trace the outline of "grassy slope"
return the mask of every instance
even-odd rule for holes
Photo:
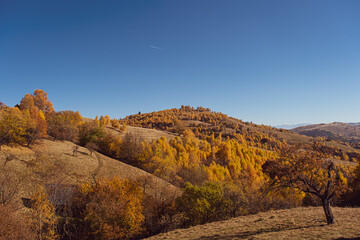
[[[114,128],[109,125],[107,126],[106,127],[107,131],[111,133],[116,135],[120,135],[122,138],[126,133],[132,134],[139,137],[142,140],[150,141],[155,139],[156,140],[163,136],[168,139],[170,139],[178,135],[168,132],[169,131],[164,131],[152,129],[143,128],[139,127],[127,126],[126,130],[127,131],[123,132],[118,129]]]
[[[223,221],[205,224],[186,229],[181,229],[151,237],[149,240],[162,239],[222,239],[226,240],[231,239],[324,239],[360,239],[360,208],[333,208],[336,223],[332,225],[327,226],[322,208],[318,207],[310,207],[308,208],[299,208],[273,211],[235,218]]]
[[[248,125],[232,117],[228,117],[225,121],[231,124],[236,124],[242,126],[243,129],[249,129],[254,132],[259,132],[268,135],[269,133],[274,137],[280,140],[284,140],[286,142],[290,144],[311,144],[315,141],[314,137],[307,136],[293,131],[287,130],[282,130],[275,128],[264,128],[263,126],[254,124]],[[176,135],[167,131],[162,131],[153,129],[141,128],[136,129],[142,129],[142,135],[146,132],[147,136],[143,138],[147,140],[159,138],[162,135],[168,138],[170,138]],[[325,146],[335,147],[339,148],[345,151],[352,152],[360,152],[360,150],[347,145],[336,142],[331,142],[325,141]],[[211,124],[200,121],[183,119],[183,116],[179,115],[176,117],[185,125],[183,126],[189,127],[190,124],[205,125],[211,126]],[[142,114],[140,115],[133,115],[133,117],[137,117],[142,116],[143,119],[152,114]],[[227,128],[224,133],[230,132],[234,132],[234,129]],[[135,127],[128,127],[130,133],[130,129]],[[171,109],[167,110],[162,111],[170,111]]]
[[[110,177],[119,176],[123,178],[138,179],[142,179],[147,182],[147,193],[151,195],[156,195],[160,191],[165,191],[171,193],[180,191],[176,187],[144,171],[103,155],[99,153],[95,152],[91,154],[87,148],[79,147],[77,153],[73,157],[73,150],[76,145],[74,143],[66,141],[60,141],[42,140],[41,143],[36,145],[31,148],[19,147],[11,147],[3,146],[0,155],[0,166],[2,167],[5,161],[6,156],[12,155],[16,158],[6,163],[5,170],[14,173],[19,176],[27,176],[21,185],[19,197],[28,197],[34,191],[40,183],[50,183],[75,184],[86,180],[93,181],[93,176],[96,175],[96,178],[103,177]],[[35,166],[33,161],[37,156],[41,156],[42,162]]]
[[[143,140],[150,141],[155,139],[156,140],[163,136],[167,138],[167,139],[171,139],[172,137],[177,136],[176,134],[168,132],[169,131],[164,131],[153,129],[143,128],[139,127],[127,126],[125,133],[118,129],[111,127],[111,123],[106,126],[107,131],[112,134],[121,136],[122,138],[125,134],[129,133],[141,138],[141,140]],[[87,118],[83,117],[83,121],[88,122],[94,122],[94,119]]]

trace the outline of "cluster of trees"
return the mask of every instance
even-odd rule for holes
[[[143,212],[143,193],[138,183],[127,179],[123,180],[117,177],[110,179],[100,179],[95,183],[86,182],[72,187],[72,191],[68,191],[70,186],[54,185],[51,189],[44,187],[40,187],[38,191],[33,194],[29,202],[28,209],[24,212],[20,212],[10,204],[0,204],[0,239],[12,239],[16,240],[25,239],[37,239],[41,240],[46,239],[50,240],[61,239],[129,239],[135,235],[139,235],[142,231],[142,226],[145,218]]]
[[[16,107],[9,107],[2,105],[0,112],[0,145],[14,143],[26,145],[28,146],[34,143],[38,139],[46,136],[47,128],[47,123],[44,115],[54,112],[53,111],[52,103],[48,100],[47,93],[41,90],[35,90],[33,95],[27,94]]]
[[[306,146],[302,146],[304,147],[322,154],[323,158],[332,158],[339,159],[347,161],[349,160],[354,161],[360,160],[360,153],[358,152],[346,152],[338,147],[331,146],[327,146],[324,142],[320,141],[314,141],[310,148]]]
[[[275,138],[271,134],[267,134],[257,131],[253,131],[248,127],[255,126],[260,127],[265,130],[274,129],[271,127],[262,125],[260,126],[229,117],[226,114],[214,112],[207,108],[199,107],[195,108],[188,106],[181,106],[181,109],[170,109],[152,113],[131,115],[119,120],[120,124],[125,124],[131,126],[136,126],[146,128],[154,128],[160,130],[167,130],[181,135],[185,130],[190,129],[195,133],[196,137],[206,140],[213,134],[217,137],[220,135],[224,138],[238,139],[240,135],[248,146],[260,147],[269,150],[278,150],[287,146],[285,142]]]
[[[229,139],[223,140],[221,137],[215,138],[213,134],[209,141],[198,139],[191,130],[186,130],[181,138],[177,136],[169,141],[163,137],[155,141],[142,143],[141,153],[138,158],[138,164],[145,170],[178,186],[183,186],[187,182],[198,185],[200,185],[208,181],[213,182],[236,181],[245,179],[254,186],[259,185],[264,179],[261,169],[262,164],[267,160],[275,156],[273,152],[263,150],[251,147],[234,139]]]
[[[78,134],[79,128],[82,123],[82,118],[79,112],[66,111],[56,112],[54,110],[53,105],[48,98],[48,94],[42,90],[36,89],[33,94],[26,94],[19,104],[14,107],[8,107],[2,103],[0,111],[0,146],[6,144],[10,144],[14,143],[28,146],[35,143],[39,139],[49,136],[52,136],[56,140],[65,140],[76,141]]]

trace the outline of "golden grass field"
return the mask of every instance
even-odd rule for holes
[[[252,215],[239,217],[223,221],[210,223],[193,227],[186,229],[181,229],[166,233],[161,234],[148,238],[148,240],[179,240],[183,239],[200,240],[211,239],[211,240],[250,239],[286,239],[290,240],[307,239],[336,239],[341,240],[360,239],[360,208],[333,208],[336,223],[332,225],[327,225],[323,211],[321,207],[311,207],[271,211]]]

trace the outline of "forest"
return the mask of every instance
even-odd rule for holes
[[[360,206],[360,153],[356,149],[348,150],[330,144],[322,138],[314,138],[311,143],[291,143],[281,137],[281,133],[293,134],[289,131],[242,121],[203,107],[194,108],[189,106],[142,114],[138,113],[118,120],[105,114],[90,120],[85,118],[77,111],[55,111],[46,91],[38,89],[31,94],[26,94],[16,106],[10,107],[0,101],[0,144],[2,169],[0,175],[0,239],[140,239],[175,229],[277,209],[292,208],[302,206],[323,206],[326,223],[331,224],[337,222],[330,206]],[[180,191],[173,193],[158,190],[156,198],[145,190],[147,178],[130,179],[119,176],[111,178],[96,177],[68,186],[43,181],[22,206],[16,199],[21,197],[17,191],[14,173],[5,166],[13,157],[3,149],[20,147],[30,148],[41,144],[44,139],[56,142],[70,141],[78,146],[89,149],[90,153],[99,153],[145,171],[175,186]],[[153,129],[173,134],[171,138],[164,136],[150,141],[128,131],[132,127]],[[37,156],[34,165],[38,170],[50,160]],[[73,156],[79,153],[78,147],[73,147]],[[63,192],[62,196],[57,199],[57,192]],[[45,176],[48,172],[35,170]]]

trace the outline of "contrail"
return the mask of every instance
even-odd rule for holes
[[[161,50],[166,50],[164,49],[163,48],[151,45],[149,47],[154,49]]]

